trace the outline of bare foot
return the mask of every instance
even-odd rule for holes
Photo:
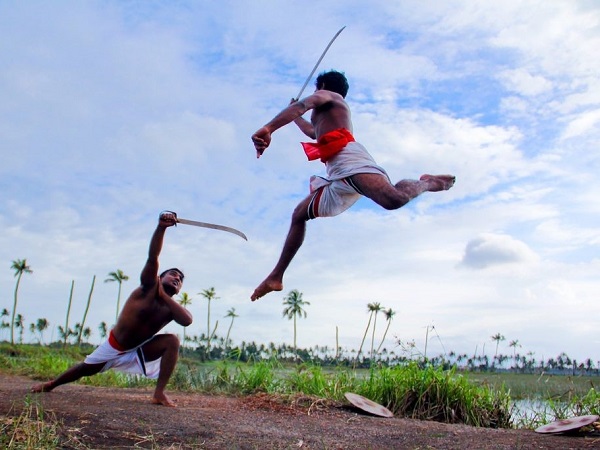
[[[428,191],[432,192],[436,192],[450,189],[454,185],[455,181],[455,176],[451,175],[433,175],[425,174],[420,177],[421,182],[422,181],[428,182],[429,186]]]
[[[155,394],[152,400],[152,404],[165,406],[170,407],[176,407],[176,404],[171,401],[165,394],[159,395]]]
[[[251,297],[251,300],[254,301],[262,297],[270,292],[283,290],[283,284],[281,281],[267,278],[255,289]]]
[[[54,386],[53,386],[51,381],[48,381],[48,382],[36,385],[31,388],[31,392],[34,393],[49,392],[54,389]]]

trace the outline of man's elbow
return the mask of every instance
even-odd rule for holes
[[[184,327],[186,327],[192,324],[193,322],[193,318],[190,313],[190,315],[186,316],[187,317],[182,317],[178,320],[177,321],[178,324]]]

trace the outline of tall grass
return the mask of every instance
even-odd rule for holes
[[[400,367],[371,369],[366,371],[353,371],[349,369],[325,370],[320,366],[304,364],[289,370],[276,361],[261,362],[254,364],[222,363],[206,371],[194,371],[184,365],[179,367],[173,381],[173,386],[178,389],[201,389],[208,392],[218,391],[233,394],[250,394],[260,392],[287,395],[300,394],[338,401],[344,401],[344,394],[348,392],[357,393],[385,406],[398,416],[452,423],[461,423],[484,427],[510,427],[511,403],[508,392],[475,385],[465,377],[454,372],[431,367],[421,368],[415,363]]]
[[[404,365],[353,370],[347,367],[322,367],[313,363],[300,365],[281,362],[275,358],[253,362],[226,361],[201,363],[195,359],[182,356],[170,381],[169,389],[175,390],[233,395],[264,393],[285,396],[305,395],[336,402],[345,402],[344,393],[351,392],[360,394],[390,409],[396,416],[488,427],[516,427],[533,428],[557,419],[575,415],[600,414],[600,398],[589,378],[558,376],[554,377],[510,374],[471,374],[410,362]],[[54,378],[72,365],[81,361],[89,351],[72,346],[65,349],[37,346],[0,344],[0,371],[28,376],[43,380]],[[109,371],[78,381],[86,385],[124,387],[154,387],[154,381],[113,371]],[[533,412],[523,416],[515,415],[514,401],[520,399],[542,402]]]

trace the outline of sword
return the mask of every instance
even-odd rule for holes
[[[173,214],[177,223],[196,226],[206,228],[214,229],[229,232],[237,235],[241,237],[247,241],[248,240],[245,234],[238,230],[237,229],[226,226],[208,223],[186,219],[178,218],[176,212],[166,210],[161,213],[161,218],[163,213]]]
[[[176,222],[183,224],[188,225],[219,230],[229,232],[237,235],[241,237],[247,241],[248,240],[245,234],[238,230],[234,228],[226,226],[215,224],[208,223],[180,218],[176,218]]]
[[[330,47],[338,36],[344,30],[346,26],[344,26],[335,34],[328,44],[310,73],[300,91],[294,100],[298,101],[304,90],[310,81],[313,75]]]

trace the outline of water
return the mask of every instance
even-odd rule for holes
[[[570,417],[578,415],[566,402],[555,402],[551,405],[547,400],[535,399],[523,399],[513,401],[512,422],[516,424],[523,423],[527,424],[534,423],[545,424],[553,421],[557,419],[556,412],[560,412],[563,417]]]

